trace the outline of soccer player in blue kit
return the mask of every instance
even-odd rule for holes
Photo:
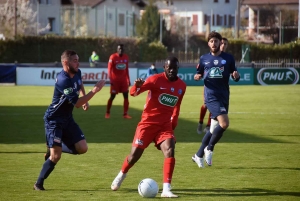
[[[83,154],[87,152],[88,147],[83,133],[73,118],[72,112],[74,107],[78,108],[82,106],[83,110],[88,110],[89,106],[88,102],[96,93],[100,91],[105,84],[105,80],[98,81],[90,92],[86,94],[81,77],[81,72],[79,68],[79,58],[76,52],[71,50],[65,50],[61,56],[61,60],[63,69],[57,76],[55,82],[54,94],[53,97],[52,102],[45,113],[44,118],[46,141],[48,149],[45,157],[45,161],[43,165],[39,176],[34,186],[34,190],[45,190],[44,185],[44,181],[54,169],[55,166],[60,159],[62,152],[73,154]],[[82,96],[79,98],[79,93]]]
[[[197,81],[203,78],[204,80],[204,101],[208,109],[212,113],[211,120],[212,120],[210,129],[204,136],[202,140],[202,144],[199,149],[197,153],[192,157],[192,160],[197,163],[198,167],[202,168],[204,167],[203,156],[207,165],[212,166],[212,158],[214,147],[221,138],[224,132],[229,126],[228,107],[229,109],[229,77],[231,76],[234,81],[239,82],[240,76],[235,66],[235,61],[232,55],[226,53],[221,51],[220,48],[222,37],[218,32],[213,31],[209,34],[208,39],[208,45],[210,49],[210,53],[201,56],[199,63],[197,67],[197,72],[193,79]]]

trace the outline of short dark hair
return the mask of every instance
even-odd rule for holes
[[[64,59],[69,60],[71,56],[76,55],[78,54],[73,50],[66,50],[62,53],[61,57],[61,61],[66,60]]]
[[[179,61],[175,56],[171,56],[167,58],[165,62],[165,64],[177,63],[175,64],[179,66]]]
[[[208,42],[211,38],[215,38],[214,37],[220,40],[221,42],[222,38],[221,34],[215,31],[212,31],[208,36]]]
[[[224,37],[222,37],[222,41],[223,40],[228,42],[228,39]]]

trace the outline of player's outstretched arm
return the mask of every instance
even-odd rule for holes
[[[97,82],[94,87],[89,93],[84,96],[80,97],[77,101],[75,105],[76,108],[78,108],[85,104],[87,102],[97,93],[102,89],[105,84],[105,80],[101,80]]]

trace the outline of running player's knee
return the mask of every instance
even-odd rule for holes
[[[166,158],[174,157],[174,147],[171,146],[169,147],[163,151],[164,155],[165,159]]]
[[[110,100],[113,101],[116,95],[117,94],[111,94],[110,96]]]
[[[123,92],[123,95],[124,99],[128,99],[128,92]]]
[[[60,154],[58,153],[54,154],[56,153],[52,154],[51,153],[50,157],[49,157],[52,162],[56,163],[60,160],[61,156],[61,152]]]
[[[88,150],[88,146],[86,145],[84,146],[82,146],[77,149],[78,154],[83,154],[87,152]]]
[[[229,122],[221,122],[220,125],[225,131],[229,126]]]

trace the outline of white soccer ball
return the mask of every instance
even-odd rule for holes
[[[157,184],[153,179],[147,178],[141,181],[138,186],[138,191],[141,196],[147,198],[154,198],[157,194],[159,190],[159,188]]]

